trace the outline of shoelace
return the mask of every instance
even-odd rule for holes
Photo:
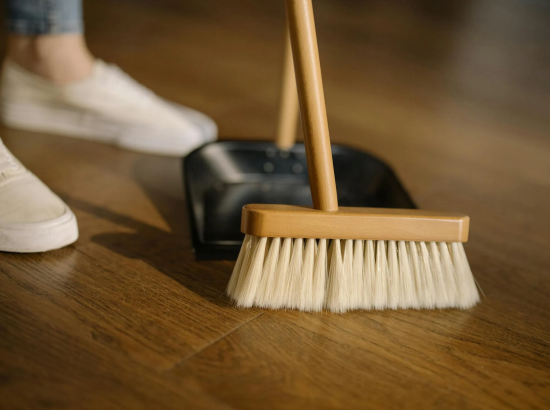
[[[3,144],[0,139],[0,174],[10,171],[19,169],[19,166],[14,159],[14,158]]]

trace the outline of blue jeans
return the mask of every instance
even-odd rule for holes
[[[10,33],[24,35],[40,35],[70,33],[82,33],[83,29],[82,8],[82,4],[81,0],[6,0],[7,6],[7,28]]]

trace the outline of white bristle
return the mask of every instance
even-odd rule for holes
[[[300,285],[297,294],[299,301],[297,308],[300,310],[305,311],[311,310],[311,307],[314,296],[313,295],[314,290],[313,286],[314,276],[315,252],[315,239],[307,239],[304,253],[302,273],[300,281]]]
[[[388,307],[388,268],[385,245],[384,241],[378,240],[376,246],[376,256],[375,273],[373,299],[373,307],[378,310],[382,310]]]
[[[360,285],[361,281],[357,282],[353,274],[354,244],[354,240],[345,240],[343,248],[343,265],[342,267],[345,280],[341,282],[342,288],[340,291],[344,298],[341,305],[342,311],[352,309],[356,307],[354,300],[354,293],[358,293],[357,289],[353,289],[354,284]]]
[[[462,243],[451,243],[451,250],[456,274],[459,299],[457,306],[464,309],[474,306],[480,300],[478,290],[465,253]]]
[[[226,290],[226,293],[230,296],[234,295],[235,288],[242,269],[243,262],[245,258],[247,253],[250,252],[250,243],[252,236],[250,235],[246,235],[242,245],[235,265]]]
[[[456,306],[458,301],[458,296],[456,283],[455,278],[455,273],[452,262],[448,247],[446,243],[440,242],[438,246],[442,263],[443,272],[444,276],[444,286],[447,291],[448,296],[449,300],[447,307]]]
[[[418,301],[414,274],[410,265],[410,256],[407,250],[406,241],[398,241],[398,248],[399,266],[401,285],[400,283],[401,291],[399,307],[404,309],[415,308],[420,308]]]
[[[416,242],[408,242],[407,244],[408,248],[409,266],[411,270],[411,274],[413,278],[414,287],[413,292],[413,296],[415,299],[415,308],[421,308],[427,307],[427,301],[426,290],[427,284],[425,276],[422,271],[422,266],[420,261],[419,251]]]
[[[332,312],[341,313],[351,309],[393,309],[404,308],[426,309],[455,307],[465,309],[479,303],[479,294],[462,243],[346,240],[307,239],[304,246],[304,239],[280,238],[267,239],[246,235],[227,289],[228,295],[241,307],[256,306],[274,308],[292,308],[304,311],[320,311],[325,307]]]
[[[363,299],[365,294],[364,285],[364,275],[363,271],[364,267],[364,260],[363,241],[359,240],[355,240],[353,243],[352,268],[352,274],[350,278],[349,288],[350,290],[350,309],[361,309],[364,305]]]
[[[234,293],[240,295],[238,300],[236,300],[237,305],[241,307],[252,307],[256,293],[259,287],[262,277],[266,246],[267,242],[267,238],[263,237],[257,241],[257,244],[253,250],[251,259],[248,270],[239,280]]]
[[[365,243],[364,259],[363,260],[364,264],[363,273],[363,288],[362,309],[372,309],[374,305],[373,306],[374,296],[374,284],[376,268],[375,261],[375,250],[374,241],[368,239]]]
[[[430,255],[429,264],[433,274],[435,288],[436,302],[435,304],[437,308],[445,308],[451,305],[451,299],[448,294],[450,292],[446,289],[445,282],[445,272],[444,272],[440,254],[436,242],[430,242],[428,247]]]
[[[328,282],[326,298],[325,302],[328,309],[334,312],[342,313],[346,311],[349,305],[349,294],[346,293],[347,287],[342,256],[340,239],[333,240],[329,251],[330,259],[330,263],[328,277]]]
[[[288,288],[285,295],[287,297],[284,301],[283,306],[290,308],[298,308],[300,301],[300,295],[299,293],[301,281],[303,262],[303,239],[299,238],[300,239],[294,239],[293,243],[289,269],[289,273]]]
[[[311,304],[311,311],[321,311],[324,305],[326,287],[327,267],[327,239],[320,239],[319,243],[316,247],[313,277],[313,288]]]
[[[227,288],[226,293],[231,297],[234,295],[237,284],[243,272],[247,270],[248,265],[251,251],[251,242],[256,238],[250,235],[246,235],[238,257],[236,264],[234,268],[229,282]]]
[[[397,254],[397,247],[395,241],[388,241],[387,244],[388,273],[388,298],[387,307],[391,309],[397,309],[401,300],[401,284],[399,268],[399,264]]]
[[[430,255],[427,246],[425,242],[419,242],[418,244],[420,248],[419,254],[420,258],[420,265],[421,273],[424,277],[426,281],[425,291],[424,295],[425,299],[425,303],[424,307],[431,309],[435,308],[437,304],[437,293],[435,279],[435,275],[430,265]]]
[[[284,238],[281,248],[278,262],[276,270],[276,276],[274,288],[270,300],[265,300],[265,305],[274,309],[277,309],[283,307],[286,299],[286,292],[288,291],[289,273],[289,265],[291,252],[292,240],[291,238]]]
[[[279,256],[281,245],[281,238],[274,238],[271,242],[265,263],[263,275],[255,299],[255,305],[262,307],[265,307],[269,306],[269,300],[271,300],[272,295],[278,273],[276,268],[279,260]]]

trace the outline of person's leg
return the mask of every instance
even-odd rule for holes
[[[35,88],[31,87],[22,90],[19,83],[12,75],[7,75],[8,67],[16,66],[33,76],[39,76],[57,83],[81,78],[90,74],[92,58],[74,50],[83,47],[80,2],[76,0],[7,0],[8,12],[7,27],[9,31],[7,61],[2,72],[3,79],[1,105],[3,117],[22,95],[27,94]],[[0,138],[0,251],[17,252],[41,252],[59,248],[71,244],[78,239],[78,227],[76,218],[67,205],[40,180],[23,166],[4,145]],[[88,67],[82,62],[88,57]],[[27,119],[28,114],[23,113]]]
[[[67,84],[85,78],[91,74],[94,60],[86,45],[83,35],[82,5],[80,0],[7,0],[7,27],[9,32],[7,48],[7,57],[18,65],[31,72],[59,84]]]
[[[76,137],[115,145],[132,150],[163,155],[182,156],[217,137],[217,126],[211,118],[195,110],[164,100],[132,79],[117,67],[94,58],[89,52],[84,39],[81,2],[77,0],[7,0],[9,37],[7,55],[0,78],[0,117],[4,124],[12,128]]]

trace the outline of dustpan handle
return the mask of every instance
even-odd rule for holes
[[[309,177],[314,209],[326,211],[338,211],[337,195],[326,111],[313,13],[311,0],[286,0],[287,19],[289,27],[300,107],[301,112],[307,158]]]
[[[278,148],[282,150],[288,150],[294,146],[296,138],[296,131],[299,113],[298,99],[296,85],[292,53],[289,36],[288,29],[285,32],[285,49],[283,73],[282,86],[277,130],[275,142]]]

